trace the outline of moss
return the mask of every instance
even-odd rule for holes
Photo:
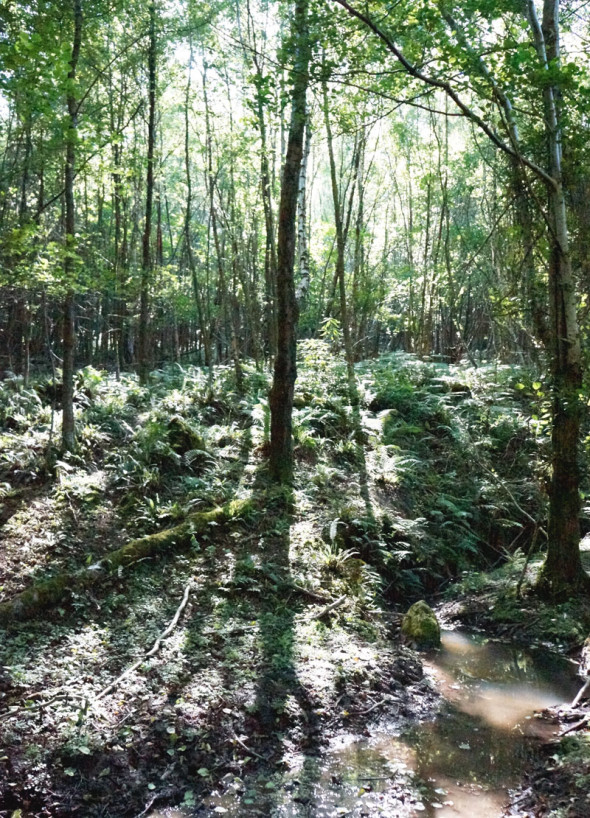
[[[224,506],[218,507],[206,512],[195,513],[178,526],[131,541],[121,548],[113,552],[99,562],[77,571],[60,574],[47,580],[38,583],[16,595],[12,599],[0,604],[0,623],[33,618],[42,611],[60,602],[74,589],[78,590],[96,585],[110,574],[109,572],[121,566],[129,566],[141,559],[157,554],[164,554],[170,551],[178,550],[188,546],[192,536],[203,533],[211,523],[227,522],[250,511],[252,507],[251,500],[234,500]]]
[[[178,454],[185,454],[190,451],[200,450],[205,451],[207,447],[202,436],[185,420],[178,415],[171,418],[168,424],[168,438],[171,448]]]
[[[403,618],[401,630],[404,637],[418,648],[425,648],[438,647],[440,644],[440,627],[434,612],[425,601],[422,600],[413,604]]]

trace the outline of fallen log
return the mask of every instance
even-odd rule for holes
[[[228,522],[244,514],[252,508],[252,500],[235,500],[223,506],[206,511],[192,514],[182,523],[172,528],[133,540],[93,564],[72,572],[66,572],[36,583],[5,602],[0,603],[0,624],[4,624],[17,620],[24,620],[33,618],[39,613],[62,601],[72,591],[80,591],[96,585],[108,578],[118,567],[129,567],[134,563],[155,555],[163,555],[187,547],[193,537],[204,533],[209,525]]]

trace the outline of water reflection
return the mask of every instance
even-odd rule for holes
[[[547,725],[527,718],[532,713],[569,699],[575,687],[571,665],[566,660],[547,651],[527,651],[508,644],[488,641],[483,638],[449,630],[442,636],[443,650],[431,659],[430,668],[447,700],[463,712],[480,718],[489,725],[507,730],[519,729],[530,735],[547,735]]]
[[[570,700],[578,688],[570,663],[546,651],[528,651],[455,631],[443,633],[443,649],[429,658],[426,666],[445,695],[446,703],[436,720],[416,725],[401,735],[393,735],[385,724],[368,739],[353,735],[341,737],[320,759],[308,755],[279,781],[272,781],[274,807],[269,811],[268,777],[242,783],[246,796],[236,796],[236,790],[214,792],[197,815],[270,816],[277,818],[323,818],[377,816],[388,818],[412,818],[423,815],[429,818],[500,818],[507,790],[519,780],[534,743],[533,737],[549,735],[553,725],[532,716],[534,711],[562,701]],[[152,818],[178,818],[189,813],[165,811],[152,814]]]

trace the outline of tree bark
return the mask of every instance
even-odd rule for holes
[[[75,424],[73,400],[74,392],[74,359],[76,338],[75,334],[74,293],[73,281],[75,273],[75,208],[74,189],[77,131],[77,117],[78,103],[76,97],[75,83],[82,38],[82,26],[83,22],[81,0],[73,0],[74,31],[71,56],[69,65],[67,98],[68,124],[66,139],[65,185],[65,242],[64,275],[66,291],[63,307],[63,387],[62,406],[63,410],[62,429],[62,450],[73,451],[75,447]]]
[[[361,153],[360,146],[356,144],[353,158],[350,185],[348,216],[345,221],[344,213],[345,203],[340,201],[340,192],[338,182],[328,101],[327,84],[325,80],[322,84],[323,100],[323,108],[327,138],[328,153],[336,232],[336,262],[335,277],[338,287],[340,306],[340,314],[346,362],[349,399],[352,405],[358,405],[358,393],[354,370],[354,353],[351,340],[345,277],[345,256],[348,233],[355,192]]]
[[[554,597],[561,597],[571,591],[590,590],[590,580],[583,570],[580,553],[579,441],[582,410],[580,391],[582,384],[582,362],[579,330],[577,320],[577,304],[570,252],[565,193],[562,166],[562,132],[559,107],[560,89],[557,82],[545,84],[543,90],[545,125],[551,175],[555,183],[548,186],[550,227],[549,290],[549,330],[552,385],[552,477],[551,481],[547,557],[537,585],[540,590]],[[542,24],[538,20],[533,0],[528,0],[528,13],[538,57],[544,69],[556,71],[560,60],[559,0],[544,0]]]
[[[192,245],[191,221],[192,199],[192,181],[190,169],[189,109],[190,101],[192,64],[193,60],[193,47],[191,38],[189,45],[190,49],[187,82],[185,96],[185,168],[187,189],[185,223],[184,227],[186,251],[198,320],[204,352],[204,363],[206,367],[212,366],[211,343],[209,329],[205,324],[201,290],[197,278],[197,272]]]
[[[295,0],[292,39],[295,53],[291,117],[286,156],[282,174],[277,251],[277,306],[278,334],[273,383],[269,398],[271,417],[271,430],[269,464],[271,478],[277,483],[286,484],[292,480],[293,470],[292,415],[295,380],[297,374],[296,359],[296,346],[299,311],[296,296],[294,277],[297,203],[299,180],[303,150],[306,119],[306,100],[310,51],[308,32],[308,0]]]

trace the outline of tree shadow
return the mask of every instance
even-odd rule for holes
[[[255,537],[236,546],[234,566],[227,583],[228,595],[218,613],[220,626],[228,629],[223,648],[232,655],[240,651],[242,673],[246,657],[253,678],[237,678],[238,668],[229,661],[217,662],[224,679],[223,688],[239,702],[244,714],[231,739],[234,760],[245,788],[238,792],[213,791],[207,800],[202,815],[220,805],[235,815],[272,815],[284,794],[279,783],[295,752],[304,756],[303,767],[316,770],[317,763],[307,763],[307,759],[316,759],[322,745],[322,735],[317,712],[320,701],[299,680],[296,664],[296,614],[301,609],[300,598],[294,590],[290,566],[291,527],[294,521],[294,497],[290,490],[277,489],[268,484],[264,471],[258,471],[254,492],[257,505],[265,510],[258,517]],[[313,788],[306,783],[306,792]],[[228,701],[228,711],[234,702]]]

